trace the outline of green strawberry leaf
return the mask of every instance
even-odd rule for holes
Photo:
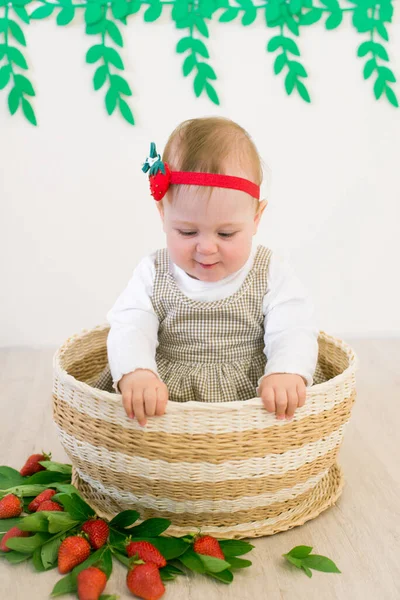
[[[244,568],[248,567],[252,565],[252,562],[248,560],[241,559],[236,557],[228,557],[230,558],[226,561],[230,564],[230,567],[234,569]]]
[[[37,484],[35,485],[22,485],[11,488],[7,490],[2,490],[0,493],[0,498],[10,493],[15,494],[21,497],[34,497],[39,494],[50,486]],[[20,92],[18,89],[19,96],[20,98]],[[13,88],[14,90],[18,88]]]
[[[74,519],[67,513],[56,512],[48,511],[42,511],[47,517],[49,525],[48,529],[49,533],[55,534],[64,531],[73,527],[80,524],[82,521]]]
[[[40,464],[46,468],[46,470],[66,474],[71,476],[72,474],[72,465],[68,464],[65,464],[52,461],[40,461]]]
[[[18,527],[23,531],[36,532],[48,532],[48,528],[49,526],[48,522],[47,513],[45,515],[45,510],[40,512],[31,514],[25,517],[23,517]]]
[[[46,570],[42,562],[41,555],[41,547],[37,547],[39,548],[36,548],[32,555],[32,562],[34,567],[36,571],[42,572]]]
[[[159,535],[165,531],[171,525],[171,521],[161,518],[151,518],[144,521],[136,527],[129,528],[128,532],[134,537],[139,537],[143,536],[150,537],[154,537]]]
[[[230,568],[230,564],[226,561],[218,558],[201,554],[196,553],[198,557],[201,561],[205,567],[207,572],[218,573],[222,571]]]
[[[66,511],[70,514],[73,519],[80,521],[85,521],[90,518],[96,516],[95,512],[81,497],[74,493],[70,495],[66,494],[58,495],[58,500],[64,507]]]
[[[119,552],[113,547],[111,547],[111,550],[115,557],[124,565],[129,568],[131,565],[131,561],[129,557]]]
[[[4,519],[0,519],[0,534],[3,534],[13,527],[18,526],[19,528],[22,521],[23,521],[24,517],[18,517],[16,518]]]
[[[6,543],[7,547],[22,553],[31,554],[39,547],[49,540],[51,536],[49,533],[42,532],[44,533],[36,533],[34,536],[25,538],[10,538]]]
[[[192,571],[199,573],[205,573],[206,569],[204,564],[200,559],[198,554],[194,552],[192,548],[189,548],[183,555],[179,556],[178,560],[186,567]]]
[[[47,487],[55,487],[53,484],[57,482],[63,482],[70,483],[71,478],[70,475],[64,473],[48,471],[41,471],[27,478],[25,485],[42,484],[47,484]]]
[[[190,544],[178,538],[158,537],[141,537],[139,538],[132,538],[132,541],[147,541],[154,545],[160,552],[164,556],[166,560],[171,560],[177,558],[183,554],[190,546]]]
[[[232,556],[237,556],[245,554],[251,551],[255,547],[250,543],[238,540],[219,540],[219,544],[225,557],[226,558]]]
[[[301,568],[302,562],[303,559],[299,559],[289,555],[290,554],[283,554],[282,556],[286,558],[289,562],[298,568]]]
[[[296,546],[289,551],[288,554],[289,555],[295,558],[303,558],[307,556],[311,553],[312,549],[312,547],[304,546]]]
[[[324,572],[341,573],[341,572],[332,560],[324,556],[320,555],[309,555],[302,559],[302,565],[312,569]]]
[[[224,583],[228,584],[232,582],[234,577],[232,573],[232,572],[227,569],[227,570],[222,571],[217,573],[207,572],[207,575],[212,577]]]
[[[41,547],[41,560],[43,565],[46,570],[52,568],[56,565],[58,556],[58,551],[61,544],[66,535],[65,532],[54,537]]]
[[[13,564],[17,564],[25,561],[30,559],[30,555],[26,553],[22,553],[14,551],[10,551],[12,552],[2,552],[0,553],[0,557],[4,557],[9,563]],[[8,545],[8,540],[7,542],[7,547]]]
[[[132,525],[140,518],[140,514],[136,511],[130,510],[126,510],[121,512],[117,515],[109,522],[109,526],[113,528],[119,529],[123,529],[128,527]]]
[[[70,573],[58,581],[54,587],[51,593],[52,597],[76,592],[77,588],[76,582],[73,578],[71,573]]]
[[[312,573],[310,569],[306,566],[302,564],[301,568],[306,574],[310,579],[312,577]]]
[[[22,476],[20,474],[17,470],[10,467],[4,466],[0,466],[0,490],[3,490],[24,484],[26,479]]]

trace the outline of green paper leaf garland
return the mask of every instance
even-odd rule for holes
[[[386,46],[389,40],[389,26],[393,18],[394,0],[284,0],[268,0],[263,4],[256,4],[251,0],[85,0],[0,0],[0,89],[5,91],[10,115],[20,113],[33,125],[37,124],[32,98],[36,93],[29,77],[20,71],[29,71],[24,51],[27,47],[26,27],[32,22],[54,17],[55,25],[62,27],[70,25],[80,11],[83,16],[87,35],[98,35],[98,40],[87,50],[86,63],[97,65],[93,74],[93,87],[95,91],[103,90],[106,112],[111,115],[117,112],[132,126],[136,122],[126,98],[133,94],[129,83],[121,74],[126,68],[120,50],[125,47],[120,25],[127,25],[128,18],[141,13],[145,23],[152,23],[164,15],[166,4],[171,7],[171,16],[176,28],[185,31],[176,48],[177,53],[186,54],[182,66],[183,77],[191,77],[195,97],[206,95],[212,103],[219,105],[220,101],[215,84],[218,76],[209,61],[210,55],[206,43],[210,38],[210,22],[213,18],[223,24],[236,20],[246,27],[255,23],[259,13],[268,29],[275,29],[277,33],[268,40],[266,47],[269,53],[276,53],[273,62],[273,73],[282,78],[286,94],[299,96],[306,104],[311,102],[309,90],[305,83],[308,73],[302,62],[299,47],[296,38],[300,37],[302,29],[320,22],[327,32],[337,29],[344,21],[345,13],[358,35],[367,37],[359,43],[357,54],[363,61],[362,73],[365,80],[370,80],[375,98],[383,99],[396,108],[400,105],[394,87],[397,79],[389,65],[389,55]]]

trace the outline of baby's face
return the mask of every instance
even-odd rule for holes
[[[253,236],[256,232],[265,202],[256,216],[254,208],[254,201],[246,192],[221,188],[215,188],[209,200],[198,197],[187,197],[182,194],[170,204],[165,197],[163,206],[158,205],[167,239],[167,245],[171,260],[193,278],[211,282],[219,281],[238,270],[245,264],[250,254]]]

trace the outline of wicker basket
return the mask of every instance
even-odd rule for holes
[[[260,398],[211,404],[198,402],[177,403],[169,402],[165,416],[149,418],[145,429],[125,415],[120,396],[91,387],[107,363],[106,340],[109,326],[102,326],[72,337],[58,350],[54,358],[54,420],[63,446],[73,465],[73,482],[99,515],[109,518],[125,509],[136,509],[143,519],[156,516],[170,519],[172,523],[167,532],[172,535],[182,535],[198,528],[219,538],[243,538],[273,534],[302,524],[335,503],[343,488],[343,476],[336,460],[355,397],[356,358],[351,348],[342,342],[321,332],[319,338],[319,356],[314,386],[308,389],[305,407],[297,410],[291,422],[279,421],[265,410]]]

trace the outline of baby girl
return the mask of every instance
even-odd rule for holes
[[[170,136],[161,159],[153,144],[142,170],[149,173],[151,192],[163,224],[167,246],[142,259],[135,269],[128,284],[107,316],[111,327],[107,342],[109,362],[114,389],[120,392],[126,413],[144,427],[148,417],[165,414],[168,400],[179,402],[191,401],[218,402],[249,399],[259,395],[267,412],[275,412],[278,419],[292,419],[296,408],[305,404],[307,385],[311,387],[318,354],[318,334],[313,317],[313,306],[303,287],[284,261],[263,245],[253,247],[252,242],[267,202],[260,199],[260,186],[263,176],[261,160],[253,141],[245,130],[231,120],[216,117],[188,120],[179,125]]]

